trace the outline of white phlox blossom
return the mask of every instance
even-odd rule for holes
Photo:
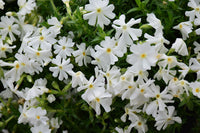
[[[60,23],[56,17],[51,17],[51,18],[47,20],[48,24],[52,26],[48,29],[50,30],[56,34],[56,35],[59,34],[62,27],[63,26],[61,22]]]
[[[83,66],[83,63],[86,67],[88,65],[86,64],[91,62],[91,57],[89,56],[90,54],[90,49],[91,47],[90,46],[86,48],[86,44],[84,43],[79,44],[81,45],[76,45],[78,49],[78,50],[73,51],[73,53],[72,53],[75,58],[75,62],[78,63],[79,66]]]
[[[69,71],[70,76],[71,74],[72,79],[71,84],[72,82],[72,87],[74,88],[78,86],[81,86],[87,83],[87,80],[84,74],[80,71],[76,72],[72,71]]]
[[[146,33],[145,32],[144,36],[147,40],[146,39],[146,43],[153,44],[155,44],[156,50],[160,53],[165,53],[169,50],[163,45],[165,44],[169,44],[170,42],[164,38],[163,34],[159,33],[155,34],[155,36],[152,36]]]
[[[63,122],[64,121],[60,120],[57,116],[56,118],[51,118],[50,122],[51,128],[52,129],[58,129]]]
[[[2,9],[4,9],[5,2],[2,0],[0,0],[0,9],[4,10]]]
[[[123,92],[121,97],[123,101],[125,99],[130,99],[131,96],[132,98],[132,94],[133,96],[137,87],[137,84],[133,81],[131,82],[130,82],[127,88],[125,88],[124,92]]]
[[[194,10],[188,11],[187,12],[186,10],[185,15],[188,16],[190,21],[194,21],[196,17],[199,18],[200,18],[200,3],[194,0],[190,0],[188,3],[188,6],[192,8]]]
[[[15,45],[13,46],[9,46],[7,43],[3,44],[4,43],[0,41],[0,58],[6,58],[7,56],[6,57],[6,52],[11,53],[12,53],[13,49],[17,47]]]
[[[89,97],[88,95],[88,101],[90,106],[95,110],[97,115],[100,115],[101,111],[100,106],[101,104],[102,106],[105,110],[107,112],[111,111],[111,107],[110,107],[112,103],[112,95],[108,92],[106,92],[105,88],[101,88],[103,89],[95,89],[90,95]]]
[[[190,37],[189,36],[188,34],[192,32],[193,26],[192,28],[192,23],[189,21],[186,22],[182,22],[178,24],[178,25],[173,27],[173,29],[175,29],[180,30],[180,31],[182,35],[183,40],[185,40]]]
[[[54,95],[53,94],[49,94],[47,98],[48,102],[51,103],[55,101],[56,99]]]
[[[141,112],[141,110],[137,108],[140,106],[130,106],[130,104],[129,104],[127,105],[126,105],[124,109],[125,111],[125,112],[121,117],[120,119],[124,122],[126,122],[127,117],[128,115],[128,120],[132,121],[132,122],[136,121],[134,120],[137,119],[138,116],[136,114]]]
[[[117,127],[114,129],[119,133],[130,133],[130,130],[128,129],[124,129]]]
[[[30,42],[29,41],[29,46],[31,46],[36,49],[41,48],[43,50],[47,50],[51,49],[52,45],[56,43],[58,41],[54,38],[56,37],[55,33],[48,29],[44,28],[43,28],[39,34],[31,37],[29,40]]]
[[[178,64],[177,59],[175,56],[168,56],[164,54],[163,56],[162,54],[162,58],[161,56],[159,63],[158,61],[158,66],[159,66],[165,69],[167,66],[167,73],[169,73],[170,69],[174,67]]]
[[[179,38],[178,37],[174,43],[173,43],[171,48],[174,49],[175,49],[175,51],[179,54],[183,56],[187,56],[188,54],[188,52],[186,44],[183,40],[184,39]]]
[[[166,103],[173,103],[174,101],[172,99],[173,97],[169,92],[168,88],[165,88],[161,93],[160,91],[160,87],[158,86],[156,86],[152,84],[150,87],[150,89],[147,89],[145,94],[144,95],[145,97],[150,98],[154,98],[154,100],[150,101],[150,102],[147,106],[145,111],[149,116],[151,113],[154,118],[156,116],[158,111],[164,111],[165,107],[167,107]]]
[[[28,119],[30,124],[36,126],[43,125],[47,125],[47,121],[50,119],[46,116],[47,112],[46,110],[41,108],[42,107],[38,107],[36,108],[32,107],[29,109],[28,110],[26,113],[28,117],[29,115]]]
[[[160,20],[156,17],[154,13],[149,13],[151,14],[147,14],[147,22],[149,22],[148,26],[149,24],[151,26],[156,30],[154,34],[157,35],[159,32],[159,34],[163,34],[163,27]]]
[[[110,23],[110,19],[112,19],[116,16],[115,15],[112,11],[114,10],[114,6],[113,4],[107,5],[109,4],[109,0],[89,0],[89,4],[86,4],[85,6],[85,10],[89,12],[89,13],[84,14],[83,17],[85,20],[89,20],[88,23],[88,24],[93,26],[97,24],[98,25],[103,28],[104,28],[104,25],[109,25]]]
[[[195,58],[191,58],[189,61],[189,68],[194,71],[196,71],[197,75],[197,80],[200,79],[200,65],[199,61]]]
[[[115,49],[115,41],[113,37],[112,39],[109,37],[105,37],[105,40],[100,43],[100,47],[99,45],[96,45],[95,48],[96,52],[94,53],[95,57],[93,58],[98,58],[99,60],[103,60],[104,64],[102,67],[104,71],[105,70],[111,66],[109,65],[114,65],[117,60],[118,62],[118,58],[117,56],[118,50]],[[94,63],[93,60],[92,63]],[[93,57],[93,54],[92,55]]]
[[[166,111],[166,109],[163,111],[159,111],[159,112],[155,119],[156,121],[155,125],[157,130],[159,130],[160,132],[161,128],[163,128],[163,130],[170,124],[174,124],[174,122],[182,123],[182,121],[180,117],[174,117],[175,114],[176,116],[175,107],[173,106],[169,106],[168,106]]]
[[[137,129],[138,133],[146,133],[148,129],[147,124],[146,126],[146,121],[148,121],[140,117],[137,117],[136,120],[129,125],[128,130],[129,128],[130,132],[133,127],[136,129]]]
[[[166,84],[172,79],[173,79],[176,74],[176,71],[174,70],[169,70],[169,71],[161,67],[160,68],[154,76],[154,78],[158,79],[159,80],[163,79]]]
[[[35,60],[37,62],[41,65],[44,66],[48,64],[51,60],[52,52],[51,54],[51,49],[43,50],[38,50],[31,47],[25,47],[25,54],[26,52],[25,56],[26,55],[31,59]]]
[[[19,35],[20,35],[20,31],[18,30],[19,26],[18,24],[15,24],[15,20],[14,17],[10,16],[12,17],[4,16],[3,16],[1,17],[0,26],[0,35],[2,35],[2,39],[4,40],[7,36],[7,34],[8,34],[11,40],[11,42],[15,41],[16,39],[14,35],[14,34]]]
[[[200,97],[200,82],[196,81],[195,82],[191,82],[190,85],[190,86],[192,89],[192,91],[193,95],[198,97],[199,99]]]
[[[103,81],[105,81],[102,75],[98,75],[100,76],[96,77],[96,79],[94,79],[94,76],[90,77],[89,81],[88,81],[83,85],[77,88],[78,92],[79,91],[85,90],[84,95],[83,93],[81,97],[86,101],[89,102],[88,98],[92,95],[93,95],[94,91],[98,90],[102,90],[106,88],[103,87],[105,86],[105,82]]]
[[[58,44],[56,44],[53,46],[55,50],[54,49],[54,53],[58,55],[62,58],[66,59],[67,56],[71,56],[72,52],[74,51],[73,48],[74,44],[75,44],[72,40],[71,38],[62,37],[58,42]]]
[[[200,44],[199,43],[195,41],[193,44],[195,46],[194,51],[196,54],[199,53],[200,53]]]
[[[123,93],[134,80],[133,81],[134,76],[131,72],[130,74],[130,71],[126,71],[125,73],[119,76],[117,77],[119,77],[118,80],[114,86],[113,84],[113,89],[114,95],[118,95],[121,94],[119,95],[123,94]]]
[[[25,15],[31,13],[31,11],[33,11],[35,7],[36,9],[36,4],[35,0],[18,0],[17,3],[19,7],[20,10],[19,10],[18,14],[23,15]]]
[[[49,70],[53,72],[53,76],[56,77],[58,77],[59,80],[68,79],[68,75],[70,71],[72,71],[73,66],[74,65],[70,64],[70,59],[64,60],[66,59],[62,59],[58,54],[55,59],[52,59],[52,63],[56,65],[55,67],[50,67]]]
[[[151,66],[155,66],[158,59],[156,58],[157,54],[157,52],[154,46],[152,46],[149,44],[139,44],[135,45],[132,45],[130,49],[130,52],[131,50],[132,54],[128,55],[126,60],[127,60],[128,63],[132,65],[133,69],[137,70],[141,70],[142,68],[143,72],[145,70],[150,70],[151,68]]]
[[[32,133],[51,133],[51,128],[50,130],[49,125],[45,124],[41,124],[41,125],[31,127],[30,129]]]
[[[142,34],[142,30],[140,29],[132,28],[132,26],[141,22],[141,19],[137,19],[136,21],[133,17],[129,22],[126,23],[125,20],[125,15],[123,14],[119,17],[120,18],[114,21],[112,26],[116,31],[115,38],[118,39],[119,39],[119,45],[125,45],[126,47],[126,44],[131,45],[134,43],[132,42],[138,40],[138,36],[139,38]]]

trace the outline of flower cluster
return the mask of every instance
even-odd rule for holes
[[[107,28],[111,28],[116,33],[107,35],[96,45],[90,45],[86,38],[82,43],[76,42],[75,31],[68,31],[68,33],[62,34],[68,19],[72,18],[70,1],[63,0],[69,16],[61,18],[53,16],[46,19],[41,16],[34,16],[37,21],[28,21],[30,15],[37,11],[37,2],[34,0],[18,0],[19,12],[8,12],[5,16],[1,16],[0,27],[0,76],[1,83],[4,89],[0,94],[1,98],[0,107],[0,119],[4,115],[1,111],[5,105],[3,101],[9,101],[9,99],[22,101],[18,108],[20,114],[17,118],[17,124],[28,124],[31,132],[36,133],[41,132],[48,133],[59,130],[63,123],[62,117],[59,117],[57,110],[50,108],[44,103],[40,101],[42,99],[50,105],[57,101],[67,100],[70,96],[65,94],[68,89],[75,90],[75,95],[80,94],[82,99],[94,110],[97,116],[101,115],[104,111],[108,113],[118,108],[112,106],[115,98],[119,98],[127,103],[123,105],[124,107],[124,114],[119,119],[127,125],[123,130],[122,127],[115,127],[115,131],[121,133],[125,132],[128,133],[135,129],[140,133],[144,133],[148,131],[147,116],[152,118],[155,122],[154,126],[157,130],[166,129],[168,125],[176,123],[182,123],[182,119],[177,115],[175,103],[175,99],[180,102],[191,95],[200,98],[200,45],[196,40],[192,44],[187,44],[187,40],[192,32],[200,36],[200,7],[200,2],[196,0],[189,0],[188,5],[193,10],[184,13],[190,19],[171,28],[174,30],[180,30],[182,37],[177,37],[175,41],[171,42],[165,38],[164,26],[159,18],[153,13],[148,13],[145,20],[141,18],[132,18],[128,20],[125,14],[121,14],[117,18],[114,12],[115,8],[113,4],[109,4],[109,0],[90,0],[83,9],[78,10],[81,14],[83,22],[88,22],[88,25],[96,27],[103,31]],[[186,76],[190,73],[197,75],[195,80],[187,80]],[[152,34],[143,31],[143,27],[149,27],[153,30]],[[63,84],[67,87],[61,90],[58,84],[54,84],[54,80]],[[29,81],[29,85],[23,85],[25,78]],[[3,9],[4,1],[0,0],[0,8]],[[125,67],[118,65],[121,61],[125,62]],[[84,70],[89,68],[89,74]],[[48,85],[52,83],[55,89]],[[142,22],[146,21],[146,24],[142,24]],[[184,57],[189,57],[185,61]],[[195,49],[189,48],[189,45]],[[110,19],[114,19],[112,23]],[[162,81],[162,85],[158,83]],[[59,96],[65,96],[65,98]]]

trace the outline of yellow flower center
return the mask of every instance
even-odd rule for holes
[[[92,89],[94,87],[91,83],[89,86],[89,89]]]
[[[36,52],[36,55],[39,56],[40,56],[40,52]]]
[[[142,122],[138,122],[138,126],[141,126],[142,124]]]
[[[111,52],[111,49],[109,48],[107,48],[106,52],[109,53]]]
[[[156,96],[157,99],[161,97],[160,96],[158,93]]]
[[[67,48],[64,46],[62,46],[62,49],[65,50]]]
[[[40,40],[43,41],[44,39],[44,37],[42,36],[40,36]]]
[[[182,29],[183,27],[182,23],[181,25],[180,23],[179,28]]]
[[[102,12],[101,8],[97,8],[96,12],[97,10],[97,13],[101,13]]]
[[[8,26],[8,30],[11,31],[11,26]]]
[[[144,93],[144,89],[141,89],[140,92],[143,93]]]
[[[195,9],[198,13],[200,10],[200,8],[198,7]]]
[[[169,58],[168,56],[167,61],[170,65],[171,64],[173,60],[170,56]]]
[[[82,53],[84,57],[86,54],[85,52]]]
[[[64,68],[62,66],[58,66],[60,67],[58,68],[62,70]]]
[[[40,119],[40,116],[36,116],[37,119]]]
[[[100,99],[98,98],[95,99],[97,100],[95,101],[100,102]]]
[[[142,58],[146,58],[147,55],[144,53],[139,56]]]
[[[123,76],[121,78],[121,80],[125,81],[123,80],[127,79]]]
[[[126,30],[127,28],[126,24],[125,26],[124,24],[122,27],[123,30]]]
[[[6,47],[2,47],[1,50],[1,51],[5,51],[6,49]]]
[[[23,66],[27,65],[26,64],[22,62],[21,65]]]
[[[20,65],[17,63],[15,66],[16,69],[19,69]]]
[[[200,88],[196,88],[195,91],[197,93],[199,93],[200,92]]]

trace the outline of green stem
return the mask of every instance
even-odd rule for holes
[[[56,7],[53,1],[54,0],[50,0],[50,2],[54,11],[56,15],[56,16],[60,17],[61,16],[59,12],[58,12]]]

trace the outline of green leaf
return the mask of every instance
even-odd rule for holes
[[[56,89],[60,91],[60,89],[58,83],[55,81],[53,81],[51,85]]]
[[[139,11],[141,9],[137,7],[134,8],[130,9],[126,14],[133,13],[131,12]]]

